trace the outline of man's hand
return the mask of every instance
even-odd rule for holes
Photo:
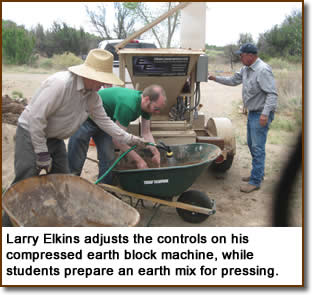
[[[42,153],[37,153],[37,158],[36,163],[38,172],[41,173],[39,172],[43,169],[45,169],[45,170],[47,174],[51,171],[52,167],[52,160],[49,153],[47,152],[40,152]]]
[[[136,161],[136,165],[138,169],[148,169],[148,166],[146,162],[140,157],[140,159]]]
[[[268,121],[268,116],[262,114],[260,117],[259,122],[262,127],[266,126],[266,125]]]
[[[158,153],[159,154],[154,154],[154,156],[152,157],[152,161],[156,166],[157,164],[158,169],[160,166],[160,154]]]
[[[160,154],[157,148],[155,147],[148,146],[148,147],[152,152],[153,154],[152,161],[159,169],[160,165]]]
[[[216,77],[212,75],[209,75],[208,73],[208,79],[211,80],[216,81]]]
[[[147,143],[149,142],[143,138],[132,135],[131,142],[130,144],[132,145],[136,145],[141,148],[145,148]]]

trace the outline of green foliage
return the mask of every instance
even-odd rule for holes
[[[62,54],[65,52],[71,52],[77,55],[84,55],[88,53],[90,49],[95,48],[100,41],[99,37],[97,37],[85,32],[82,27],[78,30],[69,26],[65,23],[54,22],[52,26],[48,31],[44,31],[42,26],[39,24],[36,28],[32,30],[32,33],[35,38],[36,42],[36,48],[37,52],[44,56],[51,57],[55,54]]]
[[[125,2],[124,1],[123,6],[128,9],[132,9],[132,10],[137,8],[138,4],[138,2]]]
[[[283,23],[280,26],[276,25],[270,30],[260,35],[258,42],[258,47],[260,51],[263,55],[265,57],[269,56],[274,57],[282,57],[293,60],[300,60],[302,55],[302,15],[301,11],[293,11],[291,15],[287,16]]]
[[[4,61],[9,64],[17,64],[19,65],[24,64],[28,64],[32,55],[35,44],[35,41],[32,35],[22,26],[17,26],[14,22],[8,21],[2,21],[2,52]]]
[[[52,27],[50,31],[46,35],[46,47],[47,55],[50,56],[53,54],[61,54],[65,52],[71,52],[76,55],[80,55],[87,51],[86,34],[82,28],[78,32],[75,28],[70,27],[65,23],[59,24],[61,23],[54,22]]]
[[[271,58],[268,60],[268,64],[273,68],[276,70],[284,69],[286,70],[290,69],[292,65],[285,59],[274,57],[276,58]]]
[[[13,99],[19,98],[23,98],[23,93],[19,91],[16,91],[16,90],[12,92],[12,95]]]
[[[88,53],[90,49],[97,47],[100,40],[100,38],[85,32],[82,28],[77,30],[63,23],[54,22],[50,30],[44,31],[43,26],[39,24],[33,29],[31,31],[27,31],[23,26],[17,26],[13,21],[2,21],[2,51],[4,63],[17,65],[26,64],[36,67],[38,66],[38,54],[48,57],[51,57],[55,54],[62,54],[65,52],[71,52],[78,56],[84,55]],[[49,69],[51,65],[49,62],[45,62],[42,66]]]
[[[274,119],[270,126],[271,129],[289,132],[294,132],[297,128],[297,124],[294,124],[293,120],[289,120],[289,118],[280,118],[278,117]]]
[[[207,52],[207,50],[219,51],[223,52],[224,47],[223,46],[221,47],[222,46],[211,45],[205,44],[205,48]]]

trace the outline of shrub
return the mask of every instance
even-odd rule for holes
[[[23,96],[22,92],[18,91],[13,91],[12,94],[13,99],[19,98],[23,98]]]
[[[39,66],[45,69],[51,69],[53,68],[53,64],[52,60],[48,59],[44,60],[40,63],[40,64]]]
[[[71,66],[78,65],[82,63],[83,62],[81,58],[76,56],[72,53],[67,52],[60,55],[55,55],[52,57],[52,61],[54,68],[56,68],[58,70],[64,70]]]
[[[270,59],[269,59],[267,63],[273,68],[276,69],[282,69],[287,70],[291,69],[292,65],[288,62],[287,61],[287,60],[279,58],[272,58]]]
[[[39,54],[34,54],[30,56],[28,63],[29,66],[37,68],[38,67],[38,63],[37,65],[39,58]]]

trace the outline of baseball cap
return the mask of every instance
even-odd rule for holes
[[[247,43],[243,45],[242,45],[239,50],[234,53],[238,55],[244,53],[248,53],[257,54],[258,50],[256,46],[251,43]]]

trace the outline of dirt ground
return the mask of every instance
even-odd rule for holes
[[[178,215],[175,208],[162,206],[152,221],[150,226],[181,226],[212,227],[221,226],[225,227],[258,226],[272,226],[272,206],[274,202],[274,190],[279,180],[283,166],[294,146],[295,134],[290,134],[289,144],[272,144],[269,140],[266,149],[266,166],[265,177],[260,190],[247,194],[240,192],[241,177],[249,175],[251,167],[251,157],[246,142],[246,116],[241,113],[239,109],[241,98],[241,86],[229,87],[212,82],[201,83],[201,102],[204,106],[201,110],[207,118],[214,117],[229,117],[232,121],[236,136],[236,154],[231,168],[225,174],[217,174],[209,169],[203,172],[190,189],[196,189],[204,192],[212,199],[216,200],[216,213],[200,224],[193,224],[183,221]],[[48,74],[10,73],[2,72],[2,95],[7,94],[11,96],[14,90],[23,93],[23,96],[29,100],[42,81],[50,75]],[[15,126],[2,123],[2,189],[9,186],[14,176],[14,144]],[[294,198],[291,223],[294,226],[301,226],[302,220],[302,181],[300,177],[293,192]],[[141,216],[139,226],[145,226],[153,211],[153,202],[144,201],[144,207],[139,203],[137,208]],[[94,182],[97,178],[98,171],[96,163],[87,160],[84,167],[82,177]],[[97,159],[95,147],[90,146],[88,156],[93,159]],[[123,197],[124,201],[129,202],[129,198]]]

